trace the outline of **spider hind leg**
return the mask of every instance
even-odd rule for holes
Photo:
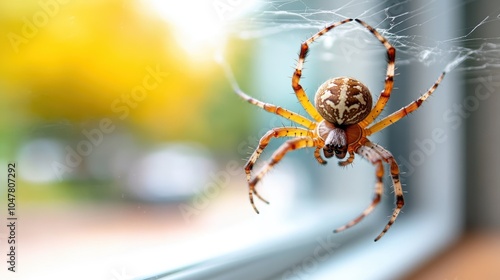
[[[379,203],[383,192],[383,177],[384,173],[383,162],[390,164],[390,171],[396,198],[396,206],[389,221],[380,234],[376,237],[374,241],[378,241],[390,228],[397,218],[404,204],[403,193],[399,177],[399,168],[397,163],[391,153],[382,147],[371,142],[367,141],[364,145],[357,149],[356,153],[360,155],[376,166],[376,175],[377,181],[375,185],[375,193],[371,203],[360,215],[345,225],[336,229],[334,232],[340,232],[355,225],[372,212]]]
[[[371,213],[380,202],[383,191],[383,182],[384,168],[382,163],[384,159],[375,150],[369,147],[365,146],[361,146],[356,152],[376,166],[376,177],[377,181],[375,185],[375,191],[374,196],[370,205],[357,217],[348,223],[334,230],[335,233],[342,231],[351,227],[357,224],[365,217]],[[340,165],[343,162],[339,162]],[[353,159],[355,157],[352,155]],[[348,160],[344,161],[347,162]]]

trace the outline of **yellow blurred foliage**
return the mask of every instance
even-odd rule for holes
[[[214,121],[206,117],[208,104],[217,104],[217,99],[229,92],[217,92],[218,85],[225,82],[222,73],[213,60],[194,61],[174,42],[171,28],[166,22],[141,6],[141,1],[30,0],[26,1],[3,1],[0,5],[0,33],[5,35],[0,44],[0,92],[3,101],[0,126],[28,126],[42,123],[61,122],[80,123],[108,117],[119,125],[134,127],[156,139],[180,139],[187,137],[196,137],[210,133],[210,123]],[[123,97],[133,98],[133,103],[124,103]],[[160,78],[153,76],[152,71],[161,72]],[[119,106],[129,107],[127,115],[124,108]]]

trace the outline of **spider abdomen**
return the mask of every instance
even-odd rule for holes
[[[357,123],[363,120],[368,115],[372,108],[372,97],[367,87],[356,79],[345,77],[336,77],[328,80],[319,87],[315,96],[315,106],[321,116],[327,121],[336,125],[349,125]]]

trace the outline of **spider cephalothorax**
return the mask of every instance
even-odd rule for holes
[[[388,223],[375,240],[379,240],[393,224],[400,212],[404,204],[403,193],[399,176],[399,167],[391,153],[382,147],[371,142],[367,137],[396,122],[416,110],[435,90],[444,77],[445,71],[440,75],[437,80],[428,90],[415,101],[377,122],[373,123],[385,106],[392,92],[394,81],[395,58],[396,50],[391,44],[372,27],[359,19],[346,19],[327,26],[301,44],[299,58],[292,79],[292,87],[298,100],[312,120],[281,107],[262,102],[249,96],[235,86],[234,90],[241,97],[250,103],[270,112],[290,120],[302,126],[303,128],[293,126],[276,128],[269,131],[260,139],[258,147],[253,153],[244,167],[249,185],[249,199],[254,210],[258,212],[253,200],[254,195],[263,201],[268,202],[257,193],[256,186],[263,176],[289,152],[295,150],[303,148],[315,148],[314,155],[319,164],[326,164],[326,160],[321,157],[320,153],[322,149],[326,158],[335,157],[342,160],[348,155],[347,159],[338,163],[342,166],[347,165],[353,162],[356,153],[374,165],[376,169],[375,195],[370,205],[356,218],[342,227],[336,228],[335,233],[353,226],[359,222],[374,209],[381,199],[383,188],[384,163],[389,165],[396,201],[396,206]],[[315,97],[315,106],[312,105],[300,83],[304,61],[309,49],[309,45],[335,27],[352,21],[356,21],[374,35],[386,49],[388,61],[384,88],[373,107],[371,95],[367,87],[354,78],[342,77],[330,79],[320,86]],[[274,152],[269,162],[252,178],[251,172],[255,163],[272,138],[282,137],[291,137]]]

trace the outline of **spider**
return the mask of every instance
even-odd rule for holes
[[[420,107],[423,102],[432,94],[441,82],[447,72],[443,71],[436,81],[426,92],[413,102],[377,122],[373,123],[385,107],[390,97],[394,83],[395,57],[396,49],[377,31],[362,20],[349,18],[329,25],[319,31],[301,44],[299,56],[292,79],[292,87],[299,102],[304,109],[313,120],[276,105],[265,103],[249,96],[237,87],[233,90],[244,100],[269,112],[281,116],[303,127],[280,127],[269,130],[260,140],[258,146],[249,159],[244,168],[249,186],[249,200],[255,212],[259,213],[254,203],[254,195],[264,202],[268,204],[267,200],[260,196],[256,189],[258,183],[288,152],[304,148],[315,148],[314,156],[320,164],[324,165],[328,162],[320,155],[321,149],[325,158],[337,157],[339,166],[347,166],[353,162],[356,154],[367,160],[375,166],[375,173],[376,179],[374,196],[369,206],[357,217],[348,223],[334,230],[334,232],[340,232],[357,224],[365,217],[372,212],[379,203],[383,192],[384,163],[389,165],[395,196],[395,208],[387,224],[374,241],[378,241],[389,229],[397,218],[404,204],[403,192],[399,176],[400,172],[396,161],[392,154],[381,146],[370,141],[367,137],[395,123]],[[358,80],[348,77],[338,77],[332,78],[323,83],[318,89],[315,96],[315,106],[311,103],[299,82],[302,74],[302,69],[311,44],[320,37],[335,27],[353,21],[357,22],[369,31],[387,50],[387,67],[384,87],[377,101],[373,107],[371,94],[368,88]],[[251,173],[255,163],[272,138],[281,138],[291,137],[272,154],[271,158],[253,178]],[[347,159],[343,160],[348,155]]]

